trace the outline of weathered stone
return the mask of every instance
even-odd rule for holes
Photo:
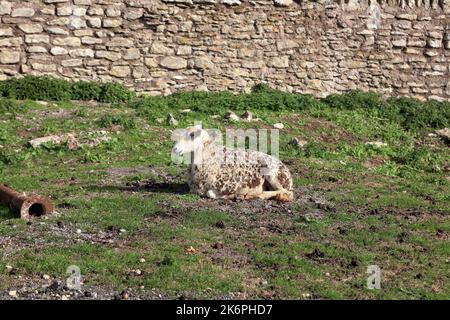
[[[406,45],[406,39],[397,39],[392,41],[392,45],[395,47],[405,47]]]
[[[39,46],[31,46],[27,48],[27,52],[32,53],[47,53],[47,49],[45,47]]]
[[[0,63],[3,64],[14,64],[19,62],[20,60],[20,53],[15,51],[1,51],[0,54]]]
[[[179,46],[177,50],[177,55],[188,55],[192,54],[192,47],[190,46]]]
[[[439,48],[441,47],[443,42],[442,43],[442,39],[436,39],[432,38],[434,39],[428,39],[427,42],[428,47],[433,48]]]
[[[69,0],[44,0],[44,3],[49,4],[60,3],[69,2]]]
[[[18,28],[24,32],[24,33],[31,34],[36,33],[40,33],[43,31],[43,27],[39,24],[21,24],[17,26],[20,27]]]
[[[86,23],[87,22],[79,17],[73,16],[72,15],[69,19],[69,23],[66,25],[70,28],[68,29],[74,30],[84,28],[87,26]]]
[[[107,43],[108,48],[109,47],[133,47],[133,40],[128,38],[118,37],[116,37],[112,39]]]
[[[13,32],[11,28],[0,28],[0,37],[8,36],[12,36],[13,34]]]
[[[410,21],[415,20],[417,19],[417,15],[415,14],[398,14],[395,16],[399,19],[404,20],[408,20]]]
[[[98,38],[87,36],[85,36],[81,38],[81,39],[82,44],[99,44],[103,43],[103,40]]]
[[[99,18],[88,18],[87,21],[87,25],[90,27],[96,28],[100,28],[102,23],[101,19]]]
[[[103,27],[108,28],[114,28],[118,27],[122,25],[122,20],[120,19],[110,19],[106,18],[108,19],[103,19],[103,24],[102,22]]]
[[[46,72],[52,72],[56,71],[56,65],[54,64],[49,63],[47,64],[36,62],[31,63],[31,65],[34,70]]]
[[[103,8],[99,7],[90,7],[87,12],[88,15],[95,16],[101,16],[105,13],[104,12]]]
[[[277,49],[280,51],[287,50],[299,47],[301,45],[296,41],[295,41],[288,39],[289,40],[278,41],[277,44]]]
[[[125,50],[123,57],[124,60],[135,60],[140,58],[140,53],[139,49],[134,48],[130,48],[130,49]]]
[[[106,16],[109,17],[119,17],[121,14],[121,10],[115,6],[108,6],[106,10]]]
[[[14,38],[9,38],[1,39],[0,37],[0,47],[15,47],[19,46],[23,44],[23,39],[18,37],[12,37]]]
[[[103,51],[96,51],[95,53],[95,57],[98,58],[104,58],[111,61],[116,61],[120,59],[121,59],[121,55],[119,52]]]
[[[163,67],[171,70],[175,70],[182,69],[187,67],[187,61],[184,59],[180,57],[170,56],[162,58],[159,62],[159,65]]]
[[[289,65],[289,58],[286,56],[282,56],[280,57],[273,57],[268,63],[269,66],[277,68],[287,68]]]
[[[59,16],[70,16],[72,14],[73,10],[74,9],[70,6],[61,6],[56,8],[56,14]]]
[[[62,17],[58,18],[49,20],[46,22],[48,25],[52,25],[63,26],[68,25],[70,21],[69,18],[65,17]]]
[[[74,0],[74,4],[77,5],[83,5],[88,6],[92,4],[92,0]]]
[[[79,38],[75,37],[66,37],[64,38],[56,38],[53,40],[53,44],[59,46],[67,46],[76,47],[81,46],[81,41]]]
[[[149,68],[154,68],[158,67],[158,64],[154,58],[145,58],[144,60],[144,64]]]
[[[33,8],[23,7],[19,7],[21,8],[16,8],[12,10],[11,15],[13,17],[31,17],[35,14],[35,10]]]
[[[10,2],[6,1],[0,1],[0,15],[7,15],[11,14],[11,12],[12,4]]]
[[[73,49],[69,51],[69,55],[72,57],[94,57],[94,51],[91,49],[80,48],[78,49]]]
[[[86,15],[87,9],[85,8],[80,7],[76,7],[74,8],[73,9],[73,15],[80,17],[82,17]]]
[[[286,7],[292,5],[293,1],[294,0],[274,0],[274,4],[280,6]]]
[[[127,66],[113,66],[110,71],[110,75],[120,78],[124,78],[129,76],[131,72],[129,67]]]
[[[67,59],[69,60],[65,60],[61,61],[61,65],[64,67],[70,67],[81,66],[82,64],[82,60],[80,59]]]
[[[194,60],[194,67],[197,69],[209,69],[213,67],[213,65],[209,57],[203,56],[199,57],[196,57]]]
[[[123,16],[124,16],[125,19],[130,20],[135,20],[140,18],[143,16],[144,12],[142,8],[136,8],[134,9],[127,9],[129,10],[125,12]]]
[[[173,49],[166,47],[166,46],[159,42],[154,42],[151,47],[150,51],[151,53],[168,55],[173,54]]]
[[[25,43],[33,44],[36,43],[49,43],[50,39],[48,35],[44,35],[38,34],[40,35],[26,35],[25,38]]]
[[[50,49],[51,54],[54,55],[64,55],[68,54],[68,50],[64,49],[66,48],[58,47],[54,47]]]

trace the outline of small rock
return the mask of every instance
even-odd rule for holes
[[[248,122],[251,122],[253,118],[253,113],[249,111],[245,111],[245,112],[242,116],[243,119]]]
[[[127,290],[125,290],[121,292],[120,297],[120,298],[124,300],[128,300],[129,298],[129,294]]]
[[[224,247],[223,243],[219,242],[217,242],[215,243],[211,246],[213,249],[222,249]]]
[[[225,114],[225,119],[238,122],[240,119],[235,113],[231,111],[227,111]]]
[[[49,135],[51,136],[47,136],[34,139],[30,140],[29,143],[32,147],[36,148],[43,144],[51,142],[52,143],[56,144],[60,144],[62,141],[61,137],[60,137],[56,135]]]
[[[72,134],[68,134],[67,137],[66,143],[69,150],[75,150],[79,148],[80,147],[78,142],[74,135]]]
[[[80,229],[76,229],[76,232],[77,234],[81,234],[82,230]]]
[[[188,253],[196,253],[197,250],[191,246],[187,248],[184,250]]]
[[[444,139],[448,141],[450,141],[450,128],[445,128],[443,129],[438,130],[437,129],[436,134],[439,136]]]
[[[383,142],[379,141],[375,141],[371,142],[368,142],[364,144],[367,146],[372,146],[378,148],[387,146],[387,144]]]
[[[49,280],[50,278],[50,276],[46,274],[45,274],[41,277],[45,280]]]
[[[213,225],[217,228],[224,229],[225,227],[225,225],[223,221],[219,221],[217,222]]]
[[[16,290],[13,290],[9,291],[9,296],[14,297],[18,296],[17,295],[17,291]]]
[[[172,126],[174,126],[178,125],[178,121],[175,118],[172,113],[169,113],[167,117],[167,123]]]
[[[62,295],[61,298],[61,300],[69,300],[69,297],[66,295]]]
[[[162,118],[157,118],[155,121],[160,124],[162,124],[164,121],[164,119]]]
[[[137,275],[141,275],[142,273],[143,272],[139,269],[137,269],[133,272]]]
[[[280,130],[284,128],[284,124],[282,123],[276,123],[272,126],[276,129],[280,129]]]
[[[144,263],[147,261],[143,258],[140,258],[139,261],[140,263]]]
[[[301,140],[296,137],[295,137],[291,139],[289,143],[291,145],[302,148],[303,147],[307,144],[307,141]]]
[[[126,233],[126,229],[119,229],[119,233]]]
[[[187,113],[191,112],[191,109],[183,109],[178,111],[181,113]]]

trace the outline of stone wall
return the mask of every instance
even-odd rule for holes
[[[63,78],[122,82],[138,91],[154,94],[166,94],[180,90],[249,90],[254,84],[264,81],[280,89],[322,96],[351,89],[373,90],[392,95],[404,95],[450,101],[450,0],[393,0],[368,3],[364,1],[353,0],[349,2],[273,0],[255,1],[239,0],[62,0],[0,1],[0,79],[27,74],[39,75],[48,74]]]

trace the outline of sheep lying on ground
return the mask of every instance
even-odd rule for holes
[[[175,137],[176,142],[172,150],[173,155],[180,156],[189,154],[194,155],[189,164],[188,181],[191,192],[214,199],[218,198],[227,199],[250,199],[254,198],[267,199],[272,199],[280,201],[293,201],[293,185],[291,175],[287,167],[276,158],[264,153],[250,150],[226,148],[215,144],[213,136],[199,126],[194,126],[186,129]]]

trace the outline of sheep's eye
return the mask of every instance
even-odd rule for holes
[[[192,132],[188,135],[192,138],[196,137],[195,136],[195,132]]]

